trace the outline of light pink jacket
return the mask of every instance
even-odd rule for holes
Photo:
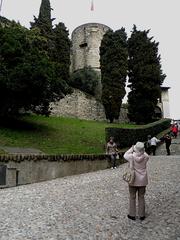
[[[130,166],[130,168],[134,168],[135,172],[135,179],[132,185],[130,186],[146,186],[148,183],[148,179],[146,165],[149,158],[148,154],[144,152],[141,152],[135,151],[133,147],[132,147],[124,154],[124,158],[129,162]]]

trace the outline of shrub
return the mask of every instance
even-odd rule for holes
[[[170,127],[170,119],[164,119],[156,122],[138,127],[130,129],[126,128],[106,128],[105,131],[106,137],[106,141],[108,141],[111,136],[113,136],[118,146],[122,148],[127,147],[128,147],[135,144],[137,141],[141,141],[143,142],[147,140],[147,136],[149,135],[154,136],[167,129]]]
[[[73,87],[85,92],[94,96],[95,95],[95,91],[99,81],[99,77],[97,72],[95,71],[90,67],[86,67],[83,69],[77,70],[76,72],[72,73],[70,80],[70,85]]]

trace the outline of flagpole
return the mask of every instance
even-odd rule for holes
[[[91,11],[94,11],[94,4],[93,0],[91,0]]]
[[[0,15],[1,17],[1,12],[2,8],[3,0],[1,0],[0,5]]]

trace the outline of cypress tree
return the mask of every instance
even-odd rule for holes
[[[42,35],[43,35],[47,36],[51,34],[52,30],[52,23],[53,19],[51,19],[51,10],[52,10],[50,5],[50,1],[48,0],[42,0],[39,12],[39,15],[37,19],[34,15],[34,22],[31,22],[31,26],[32,28],[37,27],[40,29]]]
[[[4,17],[0,16],[0,26],[4,26],[4,27],[8,25],[13,24],[11,23],[13,22],[8,19]]]
[[[0,25],[0,46],[1,44],[0,53],[0,116],[14,116],[18,115],[20,110],[28,111],[29,110],[36,113],[42,114],[47,116],[50,112],[49,108],[49,104],[63,97],[67,92],[66,84],[62,80],[57,74],[56,62],[51,61],[43,46],[46,39],[40,35],[38,29],[29,30],[23,27],[19,24],[12,23],[12,24],[4,27]]]
[[[98,85],[99,80],[99,76],[97,72],[90,67],[86,67],[82,69],[80,69],[76,71],[71,74],[70,82],[70,86],[71,86],[87,93],[93,96],[95,96],[96,92],[96,89]]]
[[[46,40],[46,44],[44,45],[44,49],[47,50],[48,56],[50,59],[54,64],[54,70],[56,75],[54,85],[54,91],[57,92],[56,90],[57,88],[61,89],[63,94],[58,96],[60,98],[64,97],[64,95],[70,92],[70,88],[68,86],[69,77],[70,57],[70,41],[68,37],[69,34],[64,24],[62,23],[57,24],[54,29],[51,22],[55,19],[51,19],[51,10],[50,1],[48,0],[42,0],[41,4],[38,18],[34,17],[35,21],[31,25],[32,28],[37,28],[39,29],[41,34]]]
[[[120,29],[114,32],[111,30],[106,33],[103,38],[100,49],[100,60],[101,70],[102,92],[102,102],[104,106],[105,110],[106,118],[112,122],[119,117],[122,100],[125,94],[125,88],[128,65],[127,37],[124,27]]]
[[[148,123],[152,121],[154,116],[155,108],[157,104],[157,101],[161,94],[161,87],[160,87],[164,80],[165,76],[162,72],[160,60],[161,60],[160,56],[158,53],[158,43],[152,40],[154,37],[148,37],[149,30],[147,31],[138,31],[134,24],[133,30],[131,36],[128,41],[129,61],[129,86],[128,86],[131,90],[128,95],[128,104],[129,120],[138,123]]]
[[[59,74],[64,81],[68,82],[70,77],[69,75],[70,61],[70,51],[71,43],[69,37],[69,33],[64,24],[65,23],[58,23],[53,30],[53,34],[54,50],[52,53],[52,56],[53,60],[57,62],[59,67]]]

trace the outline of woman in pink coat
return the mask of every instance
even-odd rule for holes
[[[145,151],[144,147],[144,143],[140,142],[137,142],[135,146],[133,146],[124,154],[124,158],[129,162],[131,170],[132,169],[134,169],[135,173],[135,178],[133,182],[134,183],[129,184],[129,191],[130,195],[129,206],[129,211],[128,218],[132,220],[136,220],[136,193],[138,193],[138,211],[140,220],[144,220],[145,218],[145,201],[144,197],[146,189],[146,185],[148,184],[148,179],[146,165],[149,158],[148,154]]]

